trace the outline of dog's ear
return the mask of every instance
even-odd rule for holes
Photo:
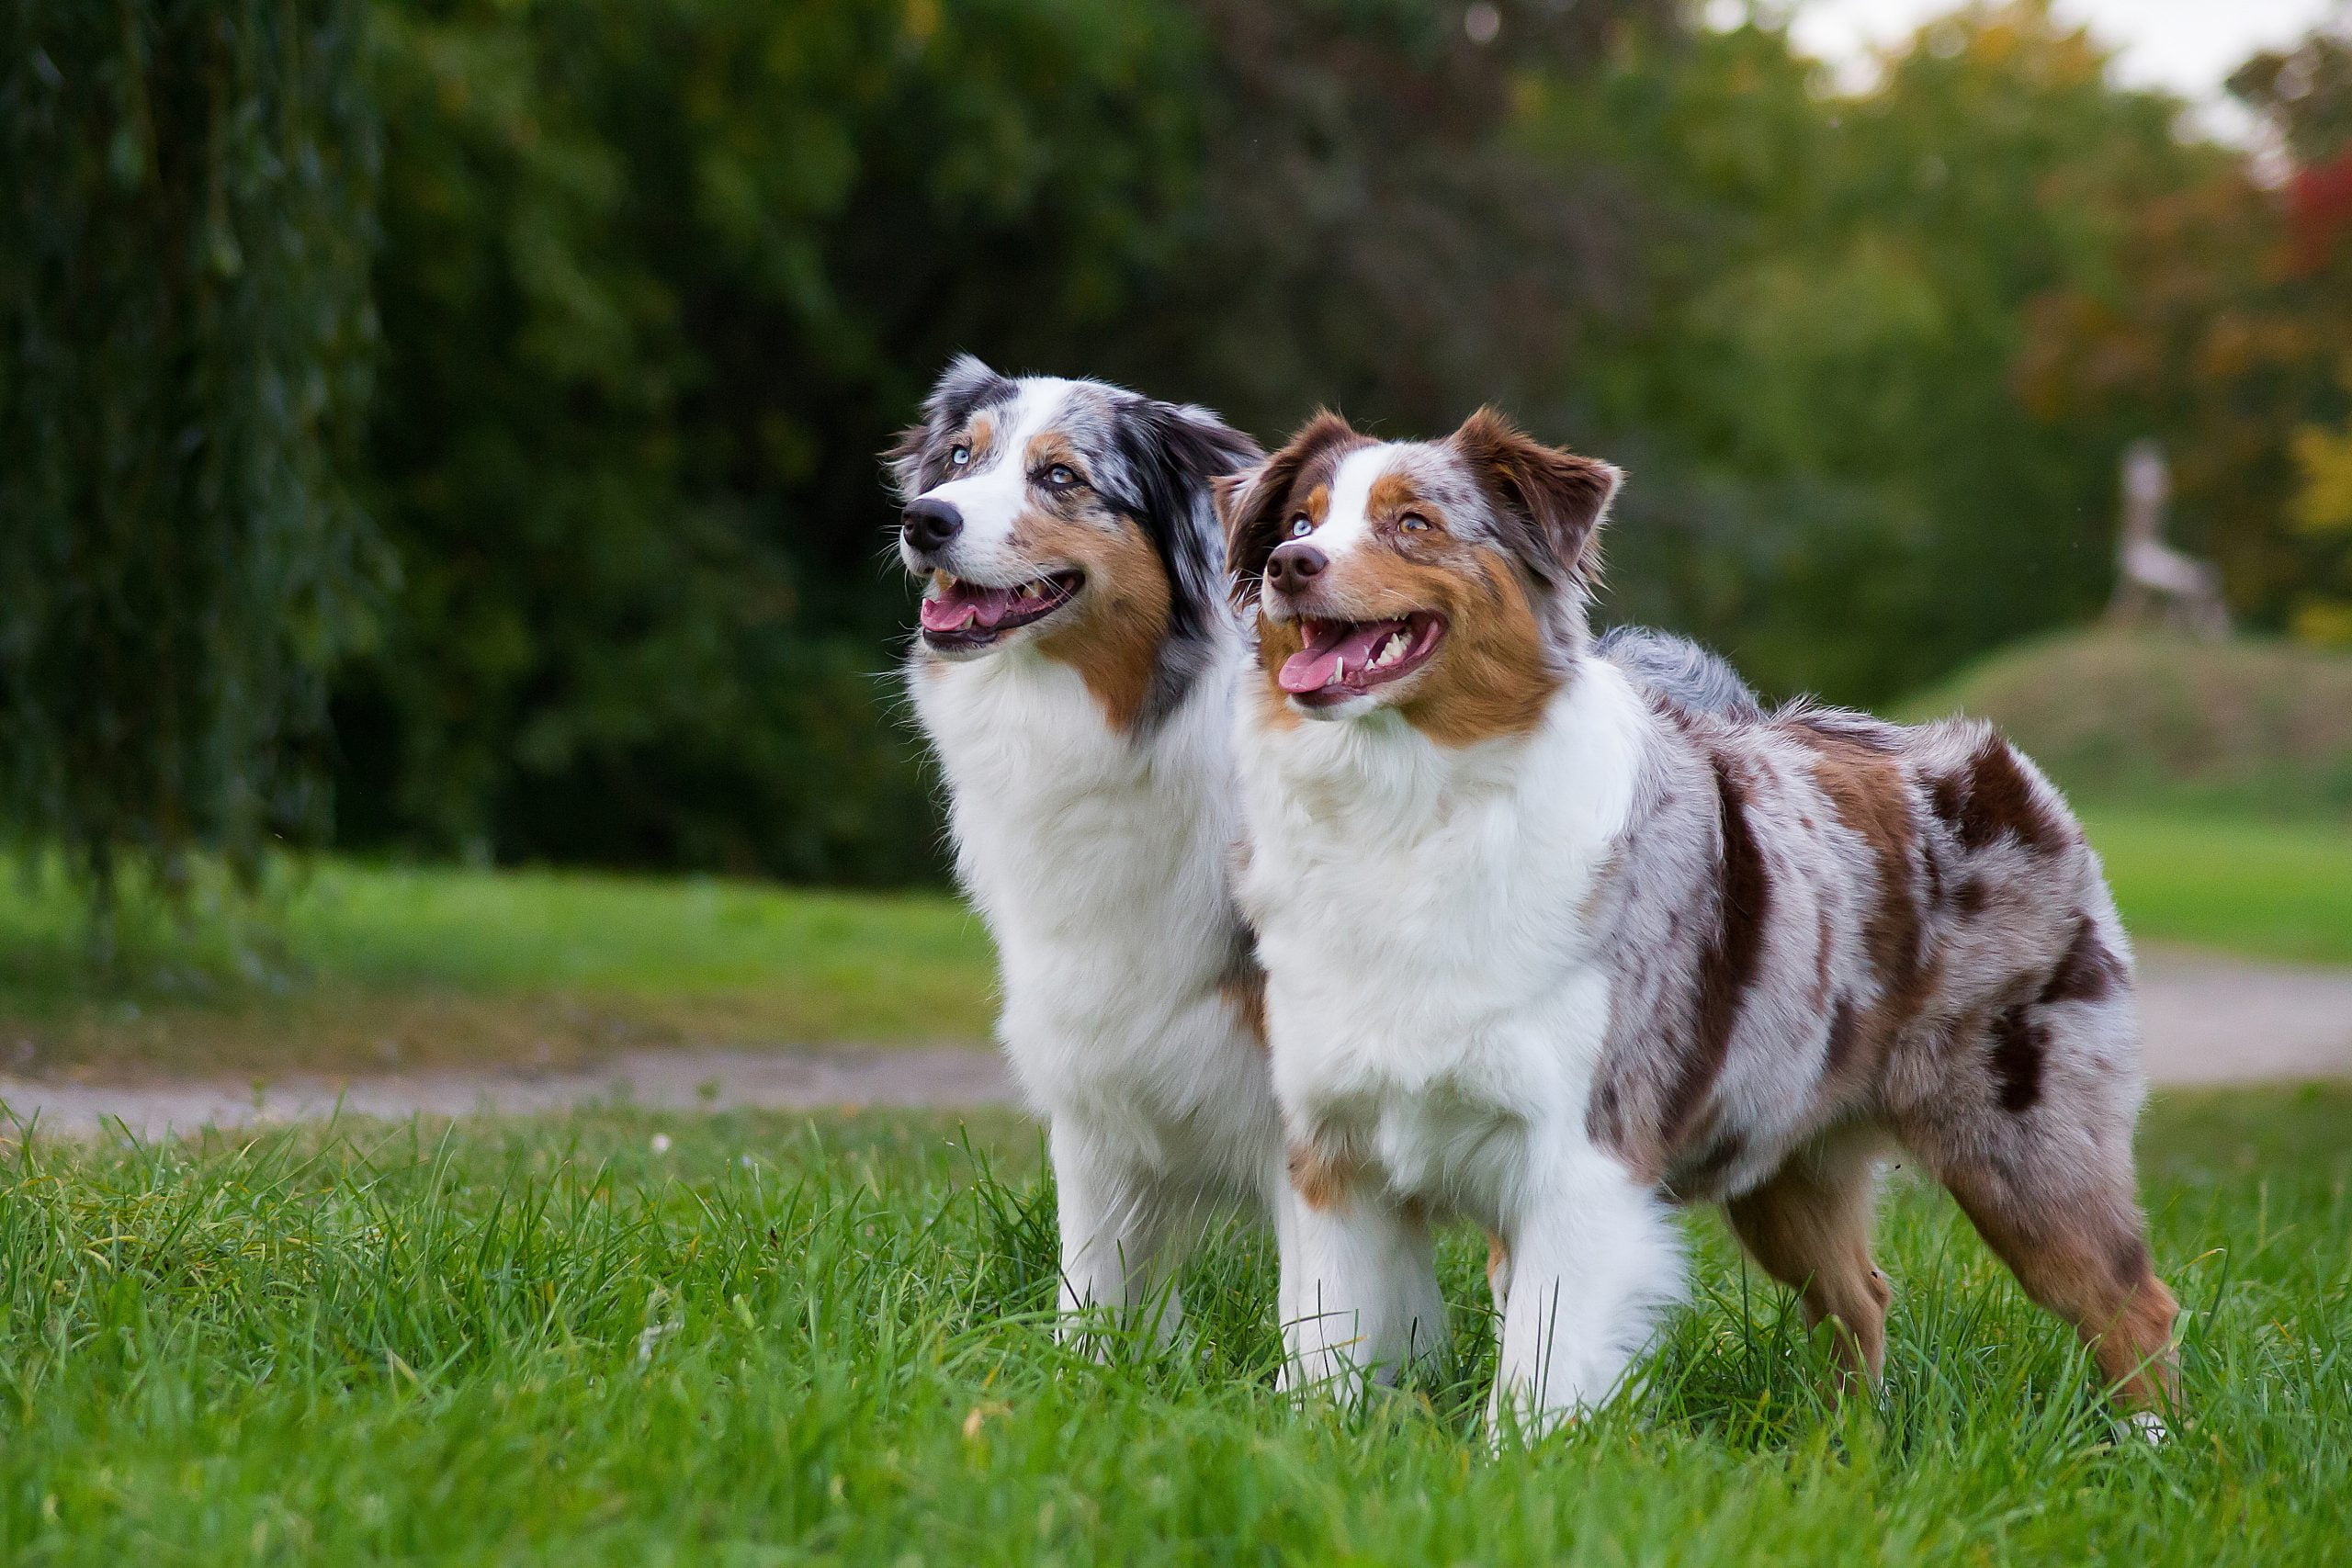
[[[1227,571],[1234,604],[1246,610],[1258,594],[1267,561],[1283,536],[1284,511],[1301,470],[1329,451],[1360,444],[1364,440],[1340,414],[1322,409],[1293,435],[1287,443],[1257,467],[1216,482],[1216,508],[1225,531]]]
[[[1216,602],[1220,556],[1217,519],[1213,510],[1213,488],[1235,472],[1262,459],[1257,442],[1202,407],[1141,399],[1113,426],[1112,440],[1135,493],[1125,499],[1170,573],[1172,582],[1170,630],[1180,635],[1196,629]]]
[[[1015,382],[993,370],[975,355],[958,355],[944,370],[922,404],[921,421],[903,431],[883,457],[892,487],[901,501],[911,501],[936,479],[926,468],[935,466],[936,447],[983,406],[1010,400],[1018,393]]]
[[[1539,582],[1589,585],[1598,574],[1598,548],[1593,540],[1623,479],[1620,470],[1609,464],[1543,445],[1527,436],[1492,408],[1480,408],[1449,439],[1495,500],[1505,526],[1506,544]]]

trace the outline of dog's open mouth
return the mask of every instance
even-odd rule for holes
[[[987,646],[1015,628],[1037,622],[1067,604],[1083,583],[1083,574],[1071,570],[1006,587],[985,586],[943,574],[936,579],[936,589],[922,599],[920,611],[922,632],[927,643],[937,649],[968,649]]]
[[[1281,688],[1308,707],[1333,705],[1402,678],[1428,661],[1444,633],[1443,620],[1432,614],[1417,613],[1396,619],[1368,622],[1350,622],[1303,618],[1300,623],[1306,646],[1284,661],[1276,678]]]

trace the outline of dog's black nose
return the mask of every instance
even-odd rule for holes
[[[906,507],[902,516],[902,535],[910,547],[920,552],[927,554],[938,551],[961,532],[964,521],[955,504],[941,500],[926,498],[915,502]]]
[[[1270,557],[1265,570],[1266,582],[1279,592],[1295,592],[1304,591],[1310,580],[1323,571],[1329,563],[1329,558],[1317,547],[1303,541],[1292,541],[1278,547]]]

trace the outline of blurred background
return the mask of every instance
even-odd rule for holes
[[[2339,834],[2352,820],[2352,11],[2324,0],[1744,4],[1732,0],[14,0],[0,41],[0,817],[34,886],[71,887],[113,933],[145,896],[219,911],[213,886],[266,886],[280,849],[330,849],[335,864],[594,867],[894,889],[944,883],[937,807],[888,674],[911,616],[876,458],[948,355],[968,349],[1003,368],[1095,374],[1214,407],[1271,442],[1321,403],[1384,433],[1436,434],[1490,400],[1539,434],[1627,467],[1600,618],[1670,626],[1725,649],[1760,686],[1914,715],[1968,705],[2007,722],[2085,799]],[[2120,466],[2134,442],[2156,443],[2169,488],[2143,510],[2188,594],[2119,594]],[[30,953],[50,914],[0,917]]]

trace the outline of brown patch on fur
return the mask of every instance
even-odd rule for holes
[[[1693,1199],[1719,1192],[1722,1179],[1748,1150],[1747,1141],[1736,1127],[1724,1126],[1721,1118],[1710,1115],[1703,1142],[1694,1134],[1685,1135],[1685,1146],[1697,1146],[1700,1152],[1679,1162],[1668,1176],[1667,1184],[1678,1199]]]
[[[1267,1045],[1266,999],[1267,974],[1251,953],[1228,970],[1218,981],[1218,991],[1262,1051]]]
[[[2029,849],[2048,854],[2064,848],[2069,840],[2068,828],[2044,807],[2009,745],[1999,735],[1989,735],[1968,762],[1965,776],[1948,775],[1933,780],[1930,789],[1931,806],[1937,817],[1954,830],[1966,849],[1981,851],[2007,833]]]
[[[1497,1307],[1500,1308],[1508,1292],[1510,1256],[1508,1245],[1499,1233],[1489,1231],[1487,1235],[1488,1249],[1486,1271],[1491,1295]]]
[[[997,435],[996,421],[990,412],[981,412],[974,415],[967,423],[964,432],[965,440],[971,449],[971,464],[978,465],[993,447]]]
[[[2047,985],[2036,998],[2040,1004],[2103,1000],[2120,987],[2126,976],[2121,964],[2099,939],[2089,916],[2079,916],[2072,941]]]
[[[1279,730],[1294,729],[1306,720],[1291,706],[1275,676],[1284,662],[1304,648],[1304,635],[1296,621],[1275,623],[1261,619],[1258,628],[1258,659],[1261,675],[1262,699],[1260,704],[1260,720],[1268,728]]]
[[[1427,505],[1410,472],[1392,469],[1375,479],[1367,492],[1366,512],[1375,523],[1394,521],[1407,512],[1426,509]],[[1317,515],[1315,520],[1321,523],[1322,517]]]
[[[1717,787],[1721,857],[1718,867],[1716,927],[1702,957],[1698,988],[1698,1016],[1685,1056],[1662,1108],[1660,1134],[1663,1145],[1672,1150],[1683,1141],[1725,1063],[1743,1001],[1755,978],[1770,909],[1770,887],[1761,852],[1747,817],[1746,787],[1724,755],[1711,756]]]
[[[1426,607],[1447,616],[1444,642],[1398,708],[1408,722],[1438,744],[1459,748],[1492,739],[1532,733],[1561,683],[1528,592],[1507,565],[1490,556],[1470,581],[1457,578]]]
[[[1079,515],[1033,510],[1016,524],[1012,545],[1023,556],[1043,561],[1067,561],[1085,573],[1080,602],[1042,630],[1036,645],[1042,654],[1076,669],[1115,731],[1130,730],[1144,706],[1170,621],[1171,589],[1159,556],[1136,525],[1091,504]]]
[[[2048,1044],[2047,1032],[2039,1024],[2028,1019],[2024,1007],[2011,1007],[1993,1020],[1990,1066],[1994,1076],[1996,1101],[2003,1111],[2019,1115],[2039,1102]]]
[[[1912,853],[1917,831],[1899,763],[1870,748],[1820,734],[1812,775],[1841,823],[1859,836],[1871,852],[1877,873],[1877,897],[1864,924],[1863,940],[1880,989],[1843,1059],[1853,1060],[1852,1043],[1867,1043],[1872,1066],[1883,1059],[1894,1040],[1925,1005],[1935,983],[1935,968],[1923,960],[1924,925],[1917,901]]]
[[[1545,576],[1585,581],[1596,577],[1589,543],[1623,477],[1609,464],[1542,445],[1521,432],[1492,407],[1481,407],[1448,440],[1498,502],[1500,516],[1525,531],[1519,551]]]
[[[1840,998],[1833,1011],[1826,1035],[1823,1072],[1825,1079],[1838,1077],[1852,1059],[1860,1032],[1858,1015],[1851,998]]]
[[[1310,1144],[1292,1145],[1287,1156],[1288,1172],[1293,1188],[1309,1207],[1319,1212],[1331,1210],[1344,1202],[1352,1190],[1359,1173],[1355,1159],[1342,1152],[1327,1151]]]

